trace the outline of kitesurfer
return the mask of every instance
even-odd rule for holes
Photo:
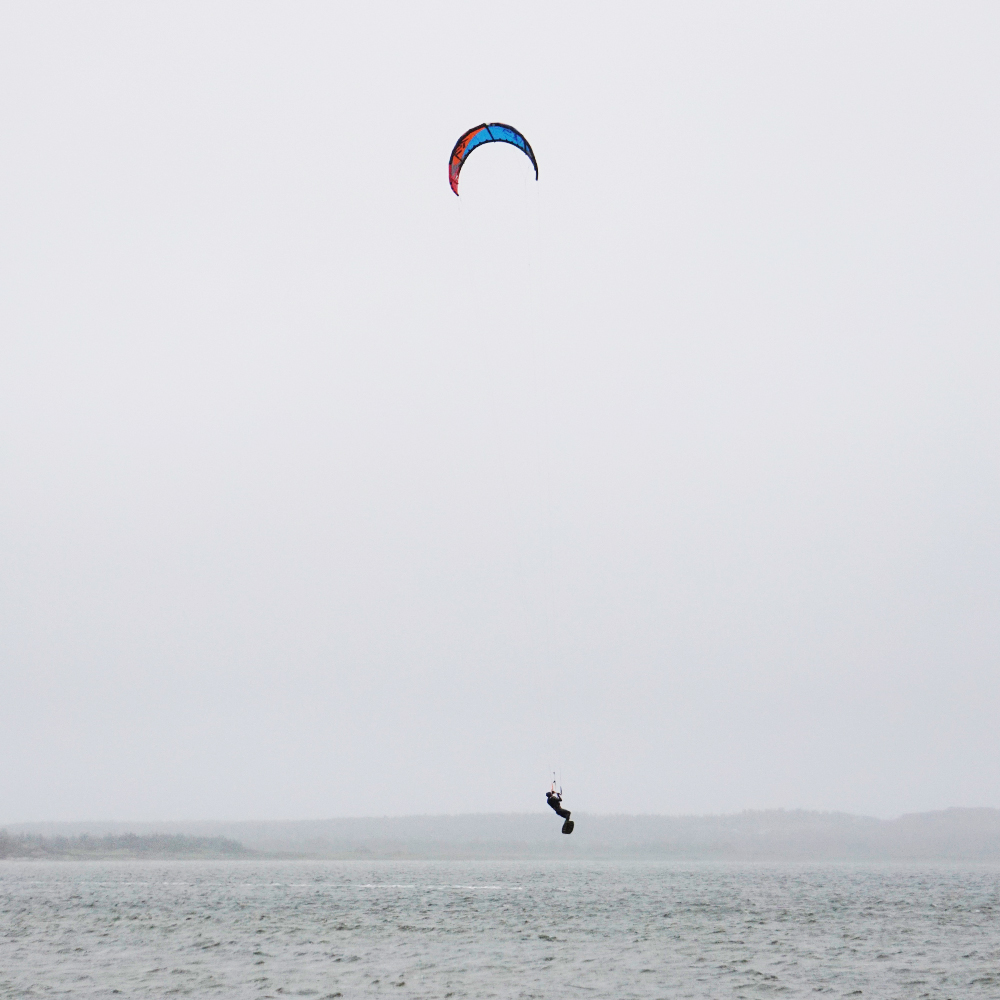
[[[562,807],[562,797],[561,788],[557,793],[554,781],[552,786],[546,794],[547,804],[565,821],[562,828],[562,832],[567,834],[571,833],[575,824],[570,818],[572,812]]]
[[[563,819],[569,819],[571,815],[571,811],[562,808],[562,795],[553,788],[546,793],[547,804]]]

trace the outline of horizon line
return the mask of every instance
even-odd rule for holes
[[[547,816],[547,813],[538,810],[529,812],[487,812],[378,814],[287,818],[199,818],[115,819],[111,818],[0,820],[0,828],[36,824],[67,825],[82,824],[177,824],[200,823],[233,824],[291,824],[378,820],[448,819]],[[602,819],[664,819],[685,820],[733,818],[750,815],[784,814],[789,815],[835,816],[879,822],[893,822],[910,817],[960,812],[1000,812],[1000,806],[949,806],[942,808],[908,812],[886,817],[835,809],[812,809],[797,807],[748,808],[732,812],[706,813],[656,813],[590,812],[582,809],[573,811],[577,816]]]

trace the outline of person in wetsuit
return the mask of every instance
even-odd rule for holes
[[[556,792],[554,785],[546,794],[547,803],[562,819],[569,820],[571,812],[562,807],[562,797],[561,792]]]

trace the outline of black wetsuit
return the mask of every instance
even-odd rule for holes
[[[571,811],[562,808],[561,801],[561,795],[555,794],[549,791],[546,795],[548,805],[562,818],[568,820],[571,815]]]

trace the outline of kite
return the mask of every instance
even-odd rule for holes
[[[500,123],[485,123],[468,130],[460,137],[452,151],[449,163],[449,183],[457,197],[459,176],[465,161],[474,148],[490,142],[502,142],[510,144],[522,150],[528,157],[534,167],[536,180],[538,179],[538,166],[532,148],[524,136],[511,126]]]

